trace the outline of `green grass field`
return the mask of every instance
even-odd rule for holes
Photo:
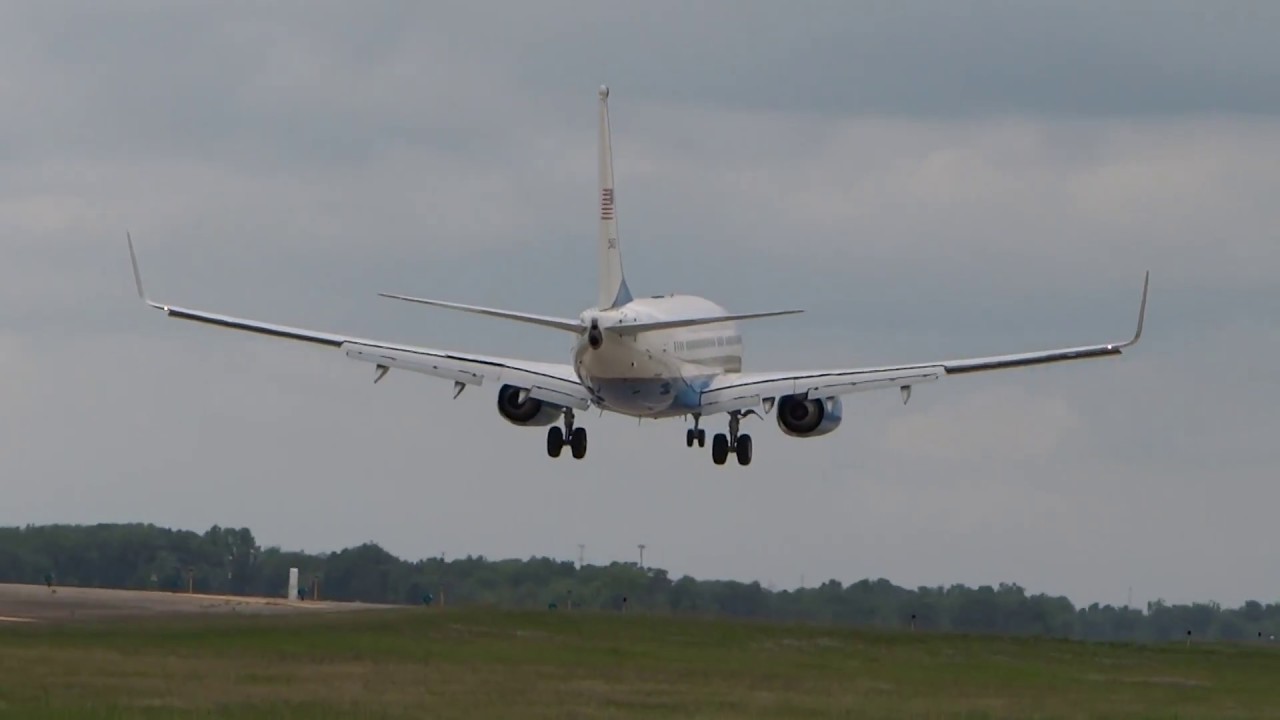
[[[1005,717],[1280,717],[1280,649],[1246,645],[1146,646],[888,632],[615,614],[413,609],[319,616],[183,618],[76,625],[0,625],[0,718],[496,718]]]

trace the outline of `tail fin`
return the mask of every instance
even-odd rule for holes
[[[632,297],[624,276],[618,237],[618,228],[616,215],[608,107],[609,88],[602,85],[599,91],[599,176],[600,208],[598,290],[598,307],[603,310],[623,305],[631,301]]]

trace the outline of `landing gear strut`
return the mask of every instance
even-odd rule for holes
[[[564,447],[568,444],[573,458],[580,459],[585,457],[587,450],[587,433],[585,428],[574,426],[575,415],[572,409],[565,409],[563,414],[564,422],[564,428],[552,427],[548,430],[547,441],[547,451],[549,456],[553,458],[559,457]]]
[[[712,442],[712,460],[717,465],[722,465],[726,463],[730,452],[735,452],[739,465],[745,466],[750,464],[753,454],[753,445],[751,435],[739,432],[741,419],[746,415],[740,411],[734,411],[729,414],[729,432],[727,436],[721,432],[715,435]]]
[[[686,437],[686,441],[687,447],[693,447],[695,442],[701,447],[705,447],[706,441],[706,430],[698,427],[700,419],[700,415],[694,414],[694,427],[687,430]]]

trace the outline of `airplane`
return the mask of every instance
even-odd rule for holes
[[[750,372],[743,370],[744,346],[739,321],[796,314],[802,310],[733,313],[708,299],[680,294],[634,298],[624,275],[616,214],[607,85],[599,88],[598,167],[599,212],[597,301],[575,319],[542,315],[387,293],[379,296],[552,328],[575,336],[570,363],[549,363],[432,349],[287,326],[154,302],[145,292],[131,234],[127,238],[138,297],[170,317],[340,349],[350,358],[375,365],[374,384],[394,368],[453,381],[454,399],[470,386],[497,385],[497,413],[515,426],[548,427],[545,452],[556,459],[567,445],[576,460],[586,457],[588,432],[576,422],[577,414],[592,408],[638,418],[693,418],[686,434],[686,447],[707,445],[703,418],[724,415],[728,430],[712,437],[711,454],[714,465],[724,465],[732,453],[740,466],[752,463],[753,437],[741,431],[741,420],[776,411],[776,423],[787,436],[809,438],[830,434],[842,423],[842,397],[853,392],[897,388],[906,404],[914,386],[954,375],[1116,355],[1140,340],[1145,316],[1150,272],[1144,278],[1136,331],[1128,341],[987,357],[876,367],[806,371]]]

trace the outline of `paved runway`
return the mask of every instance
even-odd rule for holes
[[[119,618],[202,613],[278,614],[305,612],[336,612],[395,607],[387,605],[338,602],[290,601],[283,598],[246,597],[176,593],[157,591],[123,590],[65,587],[54,587],[55,592],[42,585],[0,584],[0,623],[61,621],[65,620]]]

